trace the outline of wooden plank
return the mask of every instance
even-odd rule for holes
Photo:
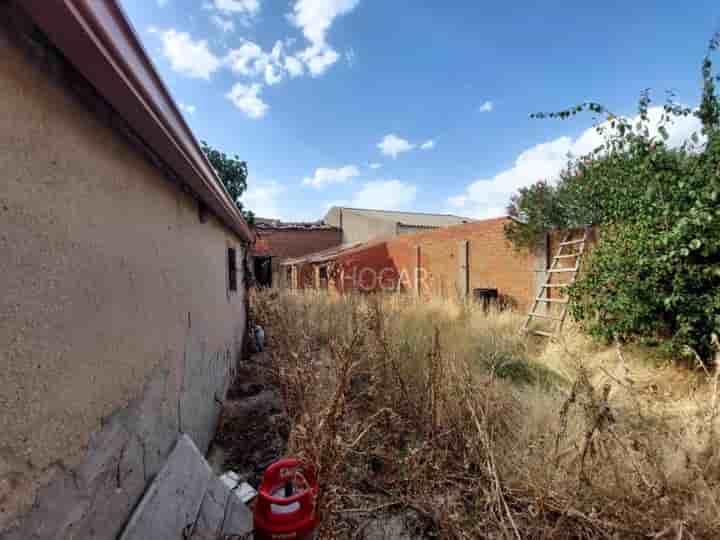
[[[553,338],[561,330],[568,312],[568,299],[558,299],[548,298],[550,289],[560,289],[570,287],[574,282],[580,269],[588,235],[588,229],[586,228],[581,239],[571,240],[573,233],[568,232],[560,243],[547,273],[545,283],[542,285],[522,328],[522,332],[531,332],[536,335]],[[551,333],[537,330],[532,331],[528,328],[533,318],[545,319],[554,321],[558,321],[555,332]],[[538,313],[538,308],[543,304],[557,304],[562,305],[559,316],[542,315]],[[554,273],[567,273],[572,275],[569,282],[563,283],[551,283]],[[562,259],[576,259],[575,268],[563,268],[558,265]],[[567,246],[578,246],[577,250],[573,253],[564,252]]]
[[[535,313],[531,313],[530,312],[529,317],[536,318],[538,318],[550,320],[554,320],[558,321],[563,319],[560,317],[545,315]]]
[[[584,238],[582,239],[570,241],[566,241],[559,244],[561,246],[577,245],[578,244],[584,243],[586,241]]]

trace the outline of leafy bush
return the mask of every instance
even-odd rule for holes
[[[711,353],[711,335],[720,330],[720,102],[716,95],[710,60],[706,58],[703,64],[704,93],[701,106],[694,111],[667,101],[658,126],[653,131],[648,112],[651,101],[646,91],[641,97],[637,121],[612,115],[596,104],[587,104],[559,113],[534,115],[566,118],[586,109],[605,115],[606,120],[596,128],[604,137],[604,143],[589,155],[571,161],[555,186],[542,182],[520,191],[511,202],[509,213],[518,219],[506,227],[507,237],[518,246],[530,246],[540,233],[554,227],[567,228],[594,225],[600,226],[600,240],[584,263],[585,270],[570,290],[571,312],[592,334],[609,339],[663,339],[668,348],[676,351],[689,346],[706,359]],[[702,119],[704,140],[697,134],[680,148],[670,148],[668,128],[675,118],[692,114]],[[711,43],[711,49],[718,48],[716,40]]]
[[[220,151],[212,147],[207,143],[202,141],[202,149],[215,171],[248,224],[255,225],[255,216],[252,211],[244,209],[241,198],[247,189],[247,180],[248,172],[247,163],[243,161],[236,155],[231,157]]]

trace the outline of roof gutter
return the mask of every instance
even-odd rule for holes
[[[207,159],[141,44],[130,23],[115,0],[24,0],[21,5],[52,42],[143,139],[146,144],[151,147],[218,217],[223,223],[247,242],[252,243],[255,236]]]

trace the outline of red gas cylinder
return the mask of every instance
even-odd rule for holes
[[[316,511],[316,500],[318,492],[317,478],[313,467],[296,459],[284,459],[273,464],[266,470],[259,488],[254,510],[254,539],[259,540],[310,540],[314,538],[319,524],[319,518]]]

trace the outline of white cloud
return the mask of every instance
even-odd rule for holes
[[[360,175],[359,169],[353,165],[348,165],[339,169],[321,168],[316,169],[313,177],[307,177],[303,179],[302,184],[311,186],[317,189],[321,189],[330,184],[345,183]]]
[[[214,15],[210,17],[211,21],[217,28],[226,33],[228,32],[232,32],[235,30],[235,26],[234,22],[230,19],[225,18],[219,15]]]
[[[247,85],[240,83],[236,83],[225,97],[233,102],[235,106],[239,109],[251,119],[258,119],[264,117],[270,107],[261,99],[259,95],[262,89],[262,85],[258,83]]]
[[[406,210],[411,208],[417,197],[417,188],[415,185],[407,184],[396,179],[367,182],[354,196],[351,202],[351,206],[361,208],[368,208],[388,210]]]
[[[370,163],[369,166],[371,169],[376,170],[382,168],[382,164],[378,163]]]
[[[277,41],[270,53],[265,52],[259,45],[245,39],[239,48],[231,50],[227,55],[224,60],[234,73],[252,79],[263,78],[267,85],[279,84],[285,77],[287,61],[290,57],[284,58],[284,45],[282,41]],[[289,62],[293,71],[289,70],[291,76],[297,76],[295,70],[297,66]],[[301,75],[303,70],[301,63],[299,69]]]
[[[399,154],[413,150],[415,145],[406,140],[401,138],[394,134],[390,134],[385,136],[383,140],[377,145],[383,155],[390,156],[396,159]]]
[[[272,61],[277,64],[282,64],[282,57],[284,54],[285,44],[281,41],[277,41],[273,47],[269,56]]]
[[[435,141],[433,140],[428,140],[420,146],[421,151],[422,150],[429,150],[433,149],[436,145]]]
[[[279,83],[284,79],[284,75],[282,70],[278,68],[273,64],[270,64],[265,67],[265,78],[266,84],[270,85],[274,85]]]
[[[248,77],[253,77],[264,73],[266,67],[269,63],[270,59],[268,54],[264,52],[260,46],[253,42],[244,40],[239,48],[231,50],[225,58],[225,62],[229,65],[232,71],[237,74]]]
[[[210,50],[206,40],[193,40],[190,34],[170,29],[160,32],[162,43],[162,53],[169,62],[173,71],[192,78],[200,78],[209,80],[211,75],[220,67],[221,61]],[[151,32],[158,32],[158,29],[150,28]]]
[[[478,109],[480,113],[490,112],[494,110],[494,103],[491,101],[485,101]]]
[[[447,199],[452,211],[476,218],[486,218],[504,216],[511,196],[521,187],[528,186],[540,180],[556,182],[561,171],[566,167],[569,155],[579,157],[587,154],[602,144],[603,140],[594,128],[589,128],[575,139],[566,136],[531,147],[520,154],[512,167],[489,178],[480,178],[469,184],[463,193]],[[694,132],[699,132],[701,127],[699,120],[692,116],[677,119],[673,125],[668,127],[670,137],[667,144],[676,147],[687,141]],[[652,128],[651,135],[656,135],[662,108],[655,107],[648,110]],[[634,118],[631,123],[636,123],[638,119]]]
[[[304,36],[313,44],[326,44],[326,35],[336,17],[346,14],[353,10],[358,4],[360,0],[297,0],[293,8],[293,12],[290,16],[291,22],[297,27],[302,29]]]
[[[304,62],[313,77],[317,77],[324,74],[327,69],[337,62],[339,55],[334,49],[326,46],[311,45],[311,46],[298,53],[298,57]]]
[[[267,218],[278,218],[285,217],[281,205],[281,198],[284,194],[287,188],[274,181],[265,182],[253,180],[252,178],[248,180],[248,188],[241,198],[241,201],[246,208],[254,212],[257,216]]]
[[[297,55],[306,63],[310,72],[313,76],[321,75],[332,65],[337,62],[340,56],[327,42],[327,34],[333,23],[337,17],[348,13],[358,6],[359,0],[296,0],[293,11],[288,17],[292,24],[302,30],[303,34],[311,45]]]
[[[260,10],[260,4],[259,0],[214,0],[213,4],[216,9],[222,12],[253,16],[257,14]]]
[[[304,67],[302,62],[293,56],[286,56],[284,66],[291,78],[295,78],[304,75]]]
[[[191,115],[195,113],[197,108],[193,105],[188,105],[181,102],[178,105],[181,110]]]
[[[329,211],[333,207],[343,208],[351,206],[351,201],[342,199],[340,200],[336,200],[324,203],[324,208],[325,212]]]
[[[322,204],[312,205],[296,205],[296,199],[288,194],[288,188],[274,180],[260,180],[250,176],[248,180],[248,189],[240,199],[246,209],[251,210],[259,217],[275,219],[281,219],[285,221],[310,222],[319,219],[324,212]]]

